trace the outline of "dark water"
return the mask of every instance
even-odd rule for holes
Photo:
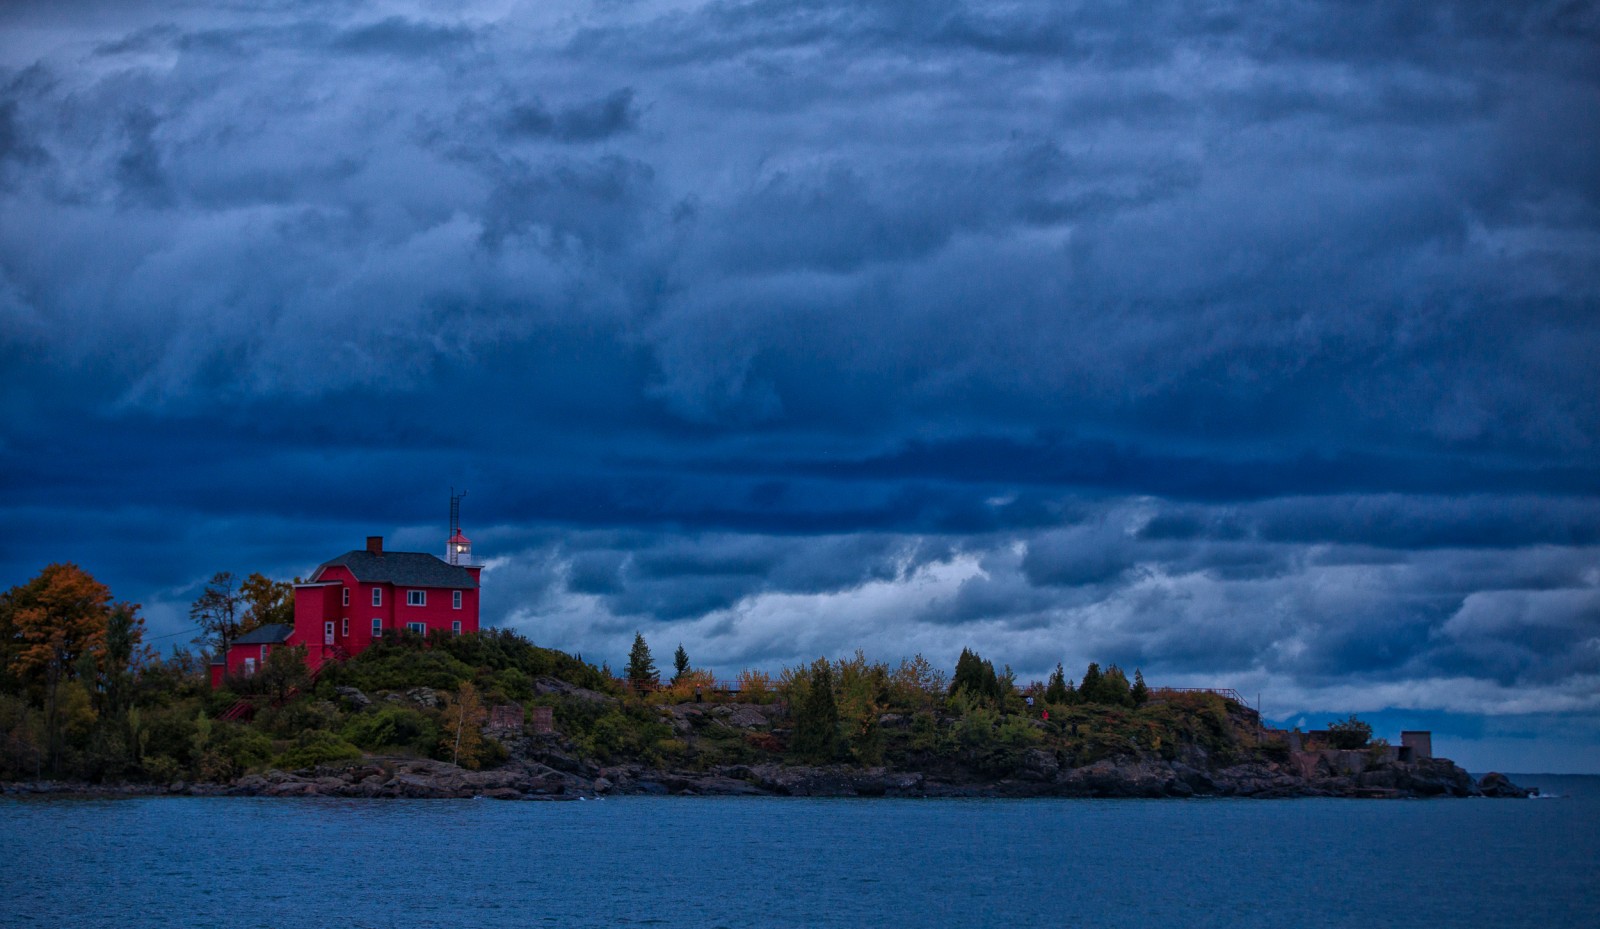
[[[0,925],[64,927],[236,926],[241,927],[815,926],[1222,927],[1555,927],[1600,925],[1600,778],[1522,777],[1561,797],[1526,801],[953,801],[643,798],[561,803],[208,799],[0,800]]]

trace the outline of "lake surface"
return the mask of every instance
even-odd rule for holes
[[[560,803],[209,798],[0,799],[0,925],[55,927],[592,927],[613,926],[714,927],[1227,927],[1591,927],[1600,911],[1600,777],[1514,776],[1560,796],[1537,800],[1348,801],[892,800],[631,797]]]

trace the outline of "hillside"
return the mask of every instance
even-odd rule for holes
[[[918,657],[892,669],[862,657],[788,670],[778,681],[747,673],[735,691],[690,668],[675,684],[641,693],[580,660],[502,631],[477,636],[387,642],[312,679],[287,659],[215,695],[175,679],[137,722],[140,758],[114,771],[86,771],[82,780],[152,789],[277,795],[569,797],[617,793],[951,796],[1343,796],[1364,797],[1522,795],[1516,787],[1495,780],[1481,786],[1447,759],[1400,762],[1382,741],[1353,750],[1292,751],[1284,733],[1264,730],[1254,710],[1212,693],[1178,693],[1129,684],[1118,669],[1092,666],[1079,687],[1035,685],[1027,695],[975,654],[965,653],[951,682]]]

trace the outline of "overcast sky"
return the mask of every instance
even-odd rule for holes
[[[1600,770],[1600,9],[1588,2],[1136,3],[773,0],[769,2],[106,2],[0,5],[0,587],[24,582],[49,561],[75,560],[144,610],[164,644],[186,642],[187,606],[212,571],[296,576],[380,533],[391,548],[442,551],[450,487],[468,489],[462,516],[485,570],[485,621],[618,667],[638,629],[664,662],[677,644],[721,675],[853,652],[892,661],[919,651],[948,669],[965,645],[1028,679],[1095,660],[1141,668],[1152,684],[1234,687],[1262,700],[1269,719],[1314,727],[1355,710],[1393,740],[1402,726],[1435,729],[1437,747],[1476,770]]]

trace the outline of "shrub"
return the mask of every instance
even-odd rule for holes
[[[360,759],[362,755],[361,750],[328,730],[309,730],[299,735],[293,747],[278,757],[277,766],[289,770],[307,768],[336,761]]]
[[[347,723],[341,733],[343,739],[363,749],[370,751],[398,748],[425,754],[440,740],[436,722],[423,713],[406,707],[390,705],[371,713],[356,716]]]
[[[1352,750],[1360,749],[1366,746],[1371,738],[1372,726],[1352,715],[1343,720],[1329,724],[1327,731],[1330,745],[1335,749]]]

